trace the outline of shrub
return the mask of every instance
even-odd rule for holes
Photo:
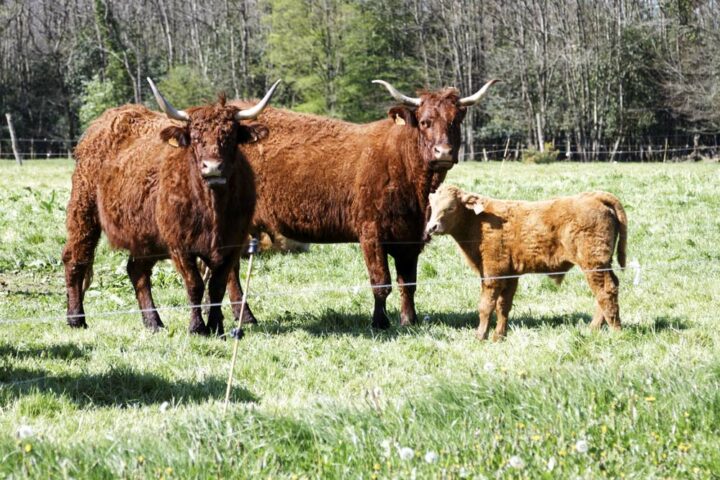
[[[545,143],[544,152],[542,152],[532,147],[531,147],[522,152],[522,159],[523,163],[534,164],[545,164],[557,161],[560,152],[556,149],[552,143]]]

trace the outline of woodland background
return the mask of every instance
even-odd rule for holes
[[[474,92],[490,78],[502,79],[480,107],[470,109],[464,127],[464,158],[511,158],[526,149],[549,150],[563,160],[663,160],[677,156],[716,156],[720,123],[720,5],[719,1],[671,0],[432,0],[0,0],[0,113],[12,113],[21,150],[26,156],[66,155],[87,124],[105,109],[128,102],[143,102],[154,107],[145,76],[156,78],[162,91],[178,108],[213,99],[220,90],[232,97],[259,97],[276,78],[284,80],[273,104],[360,122],[382,118],[391,102],[385,90],[370,81],[382,77],[409,95],[420,88],[457,87],[464,96]],[[0,157],[9,158],[9,139],[4,119],[0,137]]]

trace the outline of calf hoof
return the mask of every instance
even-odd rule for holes
[[[258,322],[256,318],[251,312],[247,311],[243,314],[242,323],[244,325],[257,324]],[[236,320],[237,322],[237,317]]]
[[[400,326],[404,327],[413,325],[418,323],[417,315],[413,312],[412,315],[402,314],[401,313]]]
[[[386,330],[390,327],[390,323],[388,317],[383,314],[381,315],[374,315],[372,321],[372,327],[376,329],[382,330]]]
[[[162,321],[158,318],[152,318],[148,319],[144,319],[143,323],[146,328],[154,333],[159,331],[163,329],[165,327]]]
[[[484,341],[488,339],[488,333],[486,332],[476,332],[475,335],[478,341]]]
[[[502,333],[494,332],[492,337],[492,341],[495,342],[499,342],[505,340],[506,336],[505,333]]]
[[[78,329],[80,328],[85,329],[89,328],[83,316],[78,318],[76,317],[77,318],[69,319],[67,321],[67,325],[71,327],[72,328]]]
[[[191,325],[189,329],[189,333],[192,334],[196,335],[207,336],[209,335],[209,331],[207,327],[203,324],[198,324],[200,325]]]

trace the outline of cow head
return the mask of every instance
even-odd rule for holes
[[[267,105],[280,81],[276,82],[257,105],[247,110],[241,110],[226,104],[224,94],[216,104],[191,108],[186,111],[175,109],[158,90],[152,80],[148,78],[153,93],[161,109],[169,118],[183,122],[184,126],[170,126],[160,132],[161,139],[174,147],[188,149],[191,153],[193,164],[210,187],[226,185],[228,172],[236,154],[238,144],[252,143],[265,137],[268,133],[267,127],[259,124],[242,124],[241,121],[255,119]]]
[[[432,170],[441,171],[450,169],[458,160],[459,149],[461,141],[460,126],[466,114],[466,108],[475,104],[497,80],[491,80],[472,96],[460,98],[458,90],[454,88],[448,88],[434,92],[421,92],[420,97],[409,97],[399,92],[390,84],[381,80],[372,81],[386,87],[394,99],[403,104],[390,110],[389,115],[396,123],[400,123],[419,130],[419,136],[423,158]]]

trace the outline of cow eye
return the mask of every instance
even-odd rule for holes
[[[427,120],[422,120],[420,123],[422,127],[427,129],[428,128],[431,126],[432,122],[433,121],[429,120],[425,119]]]

